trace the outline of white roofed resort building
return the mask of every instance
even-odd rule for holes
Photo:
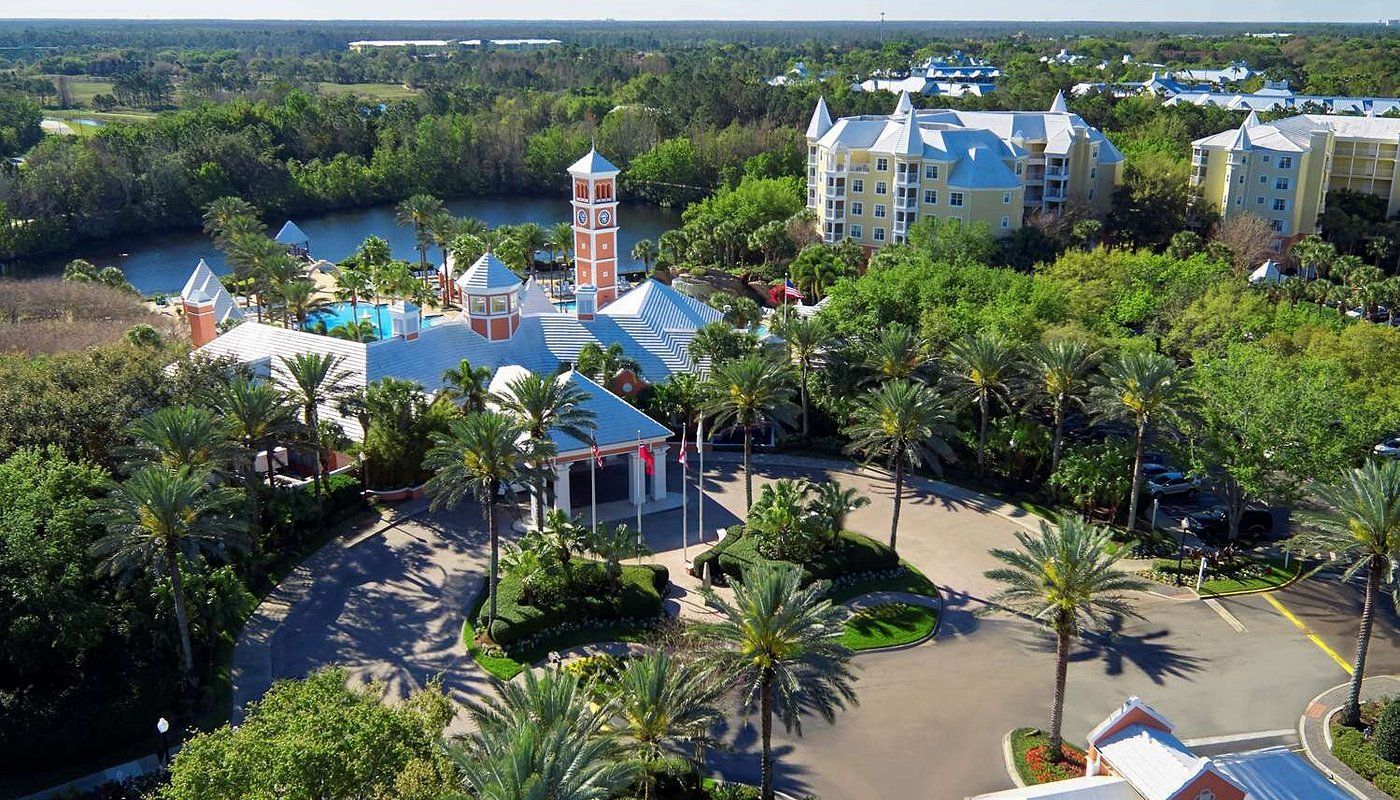
[[[825,242],[852,240],[870,248],[905,240],[910,225],[923,216],[986,223],[995,235],[1007,235],[1021,227],[1024,215],[1031,211],[1054,211],[1074,203],[1100,215],[1108,210],[1113,190],[1121,180],[1124,158],[1103,135],[1067,109],[1063,95],[1057,95],[1048,112],[1005,112],[914,109],[908,93],[901,94],[893,113],[832,119],[824,99],[820,99],[806,131],[808,150],[808,204],[818,216]]]
[[[524,372],[557,376],[584,389],[597,421],[596,443],[603,456],[627,455],[631,462],[630,501],[665,498],[665,469],[656,468],[649,491],[645,486],[637,444],[646,443],[661,464],[670,432],[614,393],[630,394],[679,372],[703,372],[704,366],[689,356],[689,344],[700,327],[723,319],[722,313],[653,279],[625,292],[616,280],[616,198],[613,185],[618,170],[594,150],[572,167],[578,311],[559,312],[538,284],[523,281],[490,251],[458,275],[448,266],[440,271],[444,295],[462,304],[459,316],[437,318],[431,326],[421,326],[417,307],[402,300],[389,305],[389,335],[377,341],[360,342],[246,320],[216,276],[201,261],[181,294],[198,354],[229,358],[251,367],[256,375],[285,385],[290,382],[281,360],[302,353],[330,353],[340,358],[352,390],[388,377],[417,382],[430,394],[441,390],[443,373],[464,359],[493,370],[492,388]],[[640,366],[639,375],[624,371],[609,392],[571,369],[581,350],[590,343],[605,348],[615,343]],[[568,477],[571,466],[588,467],[591,443],[558,436],[556,504],[569,509]],[[357,419],[326,406],[322,418],[339,424],[353,440],[364,436]],[[218,333],[218,322],[238,322],[225,333]]]

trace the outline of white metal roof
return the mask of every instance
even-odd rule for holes
[[[214,316],[216,323],[243,320],[243,313],[220,280],[212,271],[205,260],[201,258],[181,291],[182,299],[194,302],[207,302],[212,300],[214,304]]]
[[[517,289],[521,286],[521,279],[496,256],[488,250],[456,280],[457,286],[464,291],[478,293],[495,294]]]
[[[671,431],[616,395],[579,373],[571,370],[558,374],[555,380],[560,383],[567,383],[582,391],[587,397],[580,407],[593,413],[596,426],[593,436],[599,447],[609,447],[630,442],[664,440],[670,437]],[[556,431],[551,431],[550,436],[560,457],[574,456],[589,453],[591,449],[590,442]],[[510,385],[530,371],[517,365],[507,365],[500,368],[492,378],[488,389],[494,394],[508,394]]]
[[[979,795],[971,800],[1141,800],[1129,784],[1120,777],[1100,776],[1076,778]]]
[[[823,96],[820,96],[805,133],[808,138],[819,138],[831,128],[833,123],[828,107]]]
[[[568,168],[569,174],[582,175],[615,174],[621,171],[600,154],[594,147],[590,151]]]
[[[287,220],[274,238],[278,243],[290,245],[301,244],[309,243],[309,238],[292,220]]]
[[[1169,800],[1188,784],[1204,772],[1212,769],[1210,759],[1196,755],[1171,733],[1135,724],[1097,744],[1098,751],[1115,772],[1128,781],[1145,800]]]
[[[1282,747],[1278,747],[1244,753],[1219,756],[1213,759],[1214,763],[1229,780],[1246,791],[1248,800],[1350,800],[1350,795],[1324,778],[1322,774],[1294,753]]]

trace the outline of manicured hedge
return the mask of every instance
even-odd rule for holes
[[[587,592],[547,606],[524,605],[521,601],[523,586],[520,581],[503,573],[498,584],[497,617],[490,629],[491,640],[503,648],[527,646],[532,639],[571,628],[601,626],[623,621],[655,618],[662,613],[662,600],[669,582],[669,571],[661,564],[623,565],[619,584],[609,593]],[[581,574],[604,569],[600,562],[578,561],[574,570]],[[483,625],[490,606],[483,603],[478,626]]]
[[[1368,780],[1378,789],[1394,798],[1400,798],[1400,767],[1388,761],[1376,754],[1371,744],[1360,730],[1336,723],[1332,728],[1332,752],[1337,758]]]
[[[715,560],[722,575],[728,578],[741,578],[745,570],[761,564],[795,566],[801,570],[803,585],[819,580],[832,580],[849,575],[880,572],[896,569],[899,565],[898,555],[886,546],[867,537],[849,532],[841,532],[836,544],[822,551],[805,563],[768,559],[759,554],[751,537],[731,531],[723,540],[703,556]]]

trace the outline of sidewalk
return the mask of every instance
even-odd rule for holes
[[[1346,704],[1350,683],[1344,683],[1322,693],[1312,700],[1304,710],[1299,723],[1300,738],[1307,755],[1317,768],[1336,783],[1363,800],[1391,800],[1389,795],[1375,788],[1370,782],[1332,755],[1330,745],[1329,725],[1334,712],[1338,711]],[[1362,686],[1362,702],[1373,698],[1400,694],[1400,676],[1382,676],[1365,677]]]

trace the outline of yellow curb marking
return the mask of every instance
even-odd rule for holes
[[[1267,594],[1262,596],[1283,616],[1293,624],[1302,632],[1318,647],[1329,656],[1349,675],[1353,674],[1353,666],[1328,645],[1301,620],[1271,594]]]

